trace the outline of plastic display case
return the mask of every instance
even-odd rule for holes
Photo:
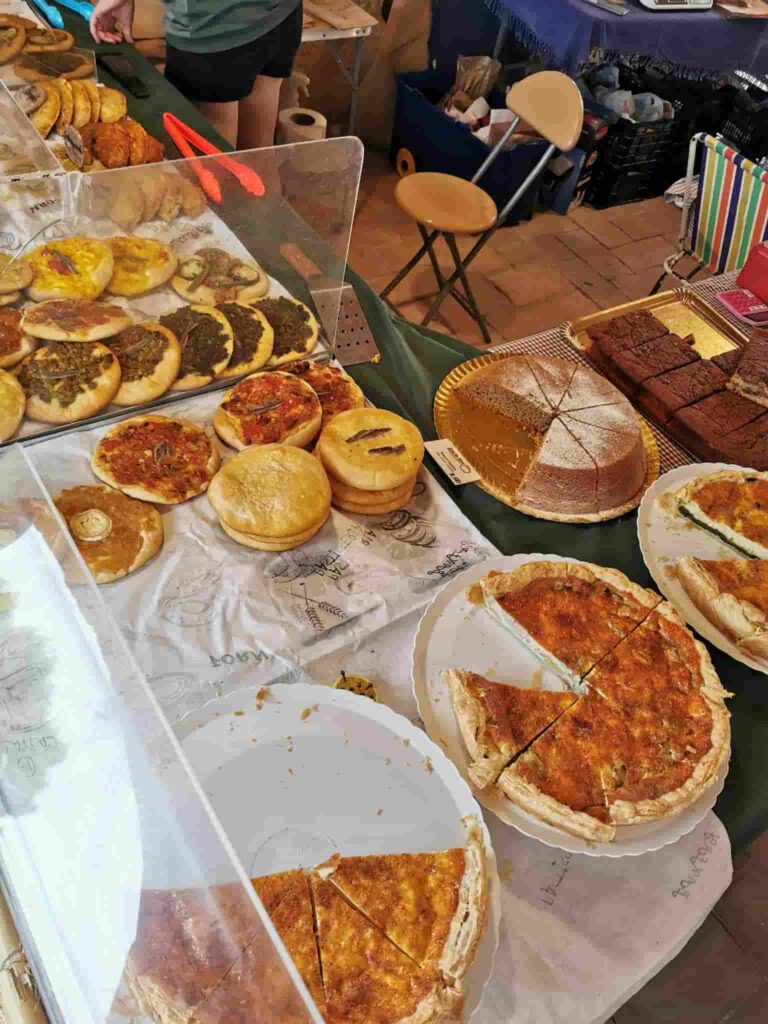
[[[345,138],[88,173],[51,172],[52,156],[27,122],[26,136],[17,143],[40,157],[40,172],[0,181],[8,194],[0,215],[0,250],[15,259],[31,258],[69,238],[98,240],[106,250],[114,237],[131,237],[165,243],[176,270],[154,287],[127,296],[112,294],[107,273],[103,292],[86,296],[123,307],[132,322],[155,321],[187,304],[213,305],[254,299],[253,289],[244,292],[245,284],[226,285],[230,279],[208,275],[203,281],[184,278],[191,258],[202,250],[216,249],[253,275],[258,264],[267,298],[287,296],[303,301],[319,320],[319,339],[309,358],[324,361],[333,354],[347,254],[362,164],[363,148],[358,139]],[[55,424],[25,417],[16,433],[3,443],[43,438],[81,425],[125,416],[130,409],[112,404],[101,407],[85,420],[67,417]],[[193,391],[171,389],[134,410],[167,405],[201,392],[231,386],[236,378],[211,380]],[[82,297],[78,243],[73,243],[66,259],[74,262],[73,285],[61,291],[59,274],[55,297]],[[314,265],[314,279],[308,284],[285,257],[287,251],[303,253]],[[311,293],[321,287],[324,298],[319,312]],[[31,303],[29,289],[16,304],[20,309]],[[93,283],[95,273],[88,268],[82,277]]]
[[[195,780],[132,655],[49,500],[22,445],[0,454],[0,877],[37,980],[49,1021],[82,1024],[150,1019],[321,1021]]]

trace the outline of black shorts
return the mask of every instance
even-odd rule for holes
[[[166,57],[165,76],[183,95],[194,102],[235,102],[249,96],[257,76],[263,75],[275,78],[288,78],[292,72],[294,59],[300,45],[303,25],[302,6],[300,2],[290,15],[263,36],[234,49],[211,53],[195,53],[178,49],[168,43]]]

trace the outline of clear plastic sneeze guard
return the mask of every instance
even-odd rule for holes
[[[122,307],[132,323],[155,322],[187,305],[215,306],[292,298],[304,304],[319,326],[317,341],[305,353],[298,341],[293,351],[290,333],[281,332],[265,370],[291,359],[327,360],[333,354],[348,247],[364,152],[358,139],[344,138],[107,170],[95,168],[112,159],[119,141],[108,134],[91,138],[84,130],[80,143],[67,146],[71,157],[87,171],[25,176],[20,180],[0,181],[9,193],[0,210],[0,252],[34,267],[35,277],[15,306],[21,310],[44,298],[87,298]],[[54,422],[25,417],[16,433],[3,443],[41,437],[126,414],[129,409],[108,399],[85,417],[69,416],[66,410]],[[137,258],[148,275],[142,282],[119,288],[112,273]],[[230,386],[238,377],[226,377],[226,368],[183,396]],[[182,397],[175,383],[166,392],[133,409],[163,406]],[[141,241],[160,243],[151,253],[139,251]],[[46,275],[50,266],[55,270],[53,283]]]
[[[321,1021],[185,761],[138,668],[21,446],[0,453],[0,876],[52,1023],[87,1024],[132,1019],[296,1021]]]

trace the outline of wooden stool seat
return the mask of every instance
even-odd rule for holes
[[[479,234],[489,229],[496,222],[497,208],[491,197],[478,186],[464,179],[441,173],[423,172],[406,176],[399,181],[395,189],[395,198],[401,208],[412,219],[430,229],[453,234]]]

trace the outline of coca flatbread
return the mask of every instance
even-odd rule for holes
[[[7,440],[16,432],[24,414],[26,400],[24,390],[15,377],[4,370],[0,370],[0,442]]]
[[[156,240],[134,237],[118,236],[109,240],[114,260],[113,275],[106,290],[113,295],[131,297],[140,295],[165,283],[174,273],[178,260],[170,246]]]
[[[182,307],[161,317],[159,322],[166,327],[177,337],[182,349],[181,365],[178,377],[171,389],[180,391],[193,389],[209,383],[224,371],[230,360],[233,349],[233,333],[231,325],[224,315],[212,306],[194,305]]]
[[[329,365],[320,365],[306,360],[286,366],[286,371],[299,377],[310,385],[318,396],[323,411],[323,426],[335,416],[350,409],[363,408],[365,404],[365,398],[361,389],[351,377],[339,368]]]
[[[32,270],[23,260],[13,260],[11,256],[5,253],[0,253],[0,296],[16,293],[24,289],[31,283],[33,275]]]
[[[225,443],[240,450],[251,445],[281,443],[303,448],[312,441],[320,429],[322,414],[319,399],[308,383],[291,375],[278,372],[265,372],[251,375],[226,392],[213,420],[215,430]]]
[[[22,314],[20,310],[0,308],[0,369],[9,369],[17,365],[21,360],[34,351],[37,346],[37,340],[24,333],[21,327]]]
[[[110,340],[110,347],[120,363],[122,374],[121,388],[113,400],[115,405],[124,406],[136,405],[151,401],[165,393],[176,378],[181,362],[181,348],[174,334],[159,323],[145,322],[131,326]]]
[[[92,342],[110,337],[127,328],[131,323],[131,317],[119,306],[81,299],[54,299],[25,308],[22,318],[22,330],[31,336],[48,340],[74,342]]]
[[[273,352],[268,365],[277,367],[282,364],[310,354],[315,347],[319,333],[319,326],[313,314],[302,302],[286,297],[261,299],[253,305],[262,312],[274,330]]]
[[[218,447],[201,428],[186,420],[146,414],[126,420],[107,431],[98,444],[92,458],[92,469],[99,479],[136,499],[174,505],[206,491],[219,465],[220,457]]]
[[[36,350],[21,363],[17,376],[27,395],[26,414],[29,418],[41,422],[59,424],[74,422],[96,414],[108,405],[120,387],[120,365],[107,347],[98,342],[74,344],[63,342],[54,342]]]
[[[113,275],[114,262],[111,248],[107,242],[81,236],[73,236],[41,245],[23,258],[33,273],[33,279],[26,289],[29,296],[35,303],[58,298],[77,298],[96,299],[103,292]]]
[[[257,309],[240,302],[220,303],[216,308],[226,317],[233,330],[233,353],[229,364],[219,376],[225,379],[256,371],[265,365],[272,353],[274,336],[273,330],[264,316]]]

